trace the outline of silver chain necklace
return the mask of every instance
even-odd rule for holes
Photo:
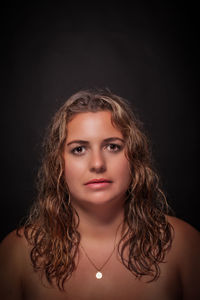
[[[97,271],[95,275],[97,279],[101,279],[103,276],[102,270],[104,267],[108,262],[111,258],[116,248],[116,240],[118,231],[121,224],[122,223],[120,223],[116,231],[114,242],[114,247],[112,251],[106,260],[101,267],[97,267],[96,265],[89,256],[83,246],[80,243],[80,246],[82,249],[84,253],[89,261]]]

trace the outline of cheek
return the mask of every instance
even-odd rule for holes
[[[69,187],[69,185],[72,185],[79,180],[84,170],[84,166],[77,160],[73,161],[75,160],[69,158],[65,158],[65,165],[64,170],[65,180]]]
[[[119,160],[117,164],[116,163],[115,171],[117,175],[118,173],[119,179],[122,183],[125,186],[129,186],[129,185],[131,181],[131,176],[130,172],[129,163],[127,159],[125,158],[121,159],[123,160]]]

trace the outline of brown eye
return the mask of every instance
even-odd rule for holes
[[[113,152],[117,152],[121,150],[122,146],[121,148],[121,145],[115,144],[109,144],[107,147],[109,151]]]
[[[79,147],[75,147],[74,150],[73,148],[71,152],[76,155],[80,155],[84,153],[85,151],[85,147],[81,146],[77,146]]]

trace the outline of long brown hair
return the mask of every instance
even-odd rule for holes
[[[126,141],[125,153],[129,162],[132,177],[132,181],[127,192],[124,210],[124,225],[128,228],[124,231],[118,246],[118,252],[125,267],[137,277],[148,275],[152,276],[152,280],[156,280],[159,276],[160,272],[159,264],[164,261],[166,252],[170,249],[172,241],[172,229],[165,216],[170,211],[165,196],[159,186],[159,180],[152,166],[148,140],[141,129],[140,123],[134,114],[129,103],[124,99],[105,89],[103,90],[86,90],[80,91],[69,98],[56,113],[51,122],[44,144],[44,156],[38,177],[38,197],[31,209],[29,216],[23,228],[25,236],[32,248],[31,253],[31,259],[34,269],[45,273],[47,279],[52,285],[54,280],[59,289],[63,290],[65,281],[69,279],[76,267],[76,259],[78,252],[80,240],[80,235],[78,231],[78,215],[69,200],[68,189],[64,177],[64,162],[62,153],[67,134],[67,125],[74,115],[83,112],[95,112],[105,110],[111,111],[113,124],[119,128]],[[128,259],[124,257],[126,248],[129,251]]]

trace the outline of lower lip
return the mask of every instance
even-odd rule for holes
[[[103,188],[107,187],[112,183],[110,182],[98,182],[100,183],[94,182],[96,183],[90,183],[86,185],[88,187],[94,189]]]

